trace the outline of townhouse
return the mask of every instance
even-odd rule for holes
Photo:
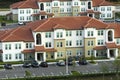
[[[34,59],[38,61],[44,61],[53,59],[59,59],[64,58],[67,56],[82,56],[89,57],[93,56],[101,58],[116,58],[120,56],[120,24],[114,23],[112,23],[108,24],[94,18],[89,17],[85,16],[78,16],[76,17],[58,17],[45,19],[32,22],[29,23],[23,26],[22,26],[8,30],[1,30],[0,33],[0,60],[4,62],[11,61],[21,61],[30,60]]]
[[[109,19],[113,18],[113,11],[115,10],[115,6],[111,3],[104,0],[25,0],[27,1],[23,1],[15,3],[10,6],[10,9],[11,13],[7,15],[7,18],[10,19],[15,20],[19,22],[27,22],[31,21],[40,20],[46,18],[52,17],[69,16],[87,16],[99,19]]]

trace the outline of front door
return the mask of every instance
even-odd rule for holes
[[[110,50],[110,57],[115,57],[114,54],[114,50]]]
[[[43,61],[43,53],[37,53],[37,60],[39,61]]]

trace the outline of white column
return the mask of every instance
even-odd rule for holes
[[[119,57],[118,56],[118,49],[116,47],[115,52],[115,58]]]
[[[94,50],[94,57],[96,57],[96,50]]]
[[[57,59],[57,52],[54,52],[54,59]]]
[[[109,48],[108,50],[107,48],[107,58],[110,58]]]
[[[37,62],[37,52],[35,52],[35,59]]]
[[[43,55],[43,61],[46,61],[46,52],[44,52]]]
[[[47,19],[47,15],[45,15],[45,19]]]
[[[24,55],[26,54],[22,54],[22,60],[23,62],[25,58]]]

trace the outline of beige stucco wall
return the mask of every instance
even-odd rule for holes
[[[84,41],[84,46],[85,44],[84,49],[85,53],[85,57],[90,57],[88,54],[88,50],[93,50],[94,47],[96,42],[95,39],[96,38],[85,38]],[[88,41],[93,41],[93,46],[88,46]]]

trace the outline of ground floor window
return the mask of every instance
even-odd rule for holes
[[[58,57],[63,57],[63,54],[65,53],[61,52],[57,52],[57,57],[60,58]]]
[[[17,53],[16,55],[15,53],[15,59],[21,59],[22,58],[22,54],[21,53]]]
[[[12,59],[12,55],[10,54],[5,54],[5,60],[11,60]]]

